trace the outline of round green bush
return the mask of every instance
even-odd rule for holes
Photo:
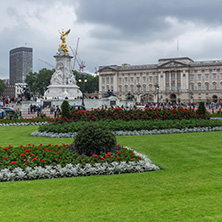
[[[83,126],[77,133],[75,137],[74,143],[74,147],[76,148],[79,153],[84,153],[89,156],[93,154],[94,153],[99,154],[102,152],[110,152],[116,145],[117,144],[115,135],[108,129],[104,126],[99,125],[95,123],[88,123]]]

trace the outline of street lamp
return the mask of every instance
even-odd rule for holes
[[[156,82],[155,85],[154,85],[157,97],[157,103],[159,103],[159,86]]]
[[[82,106],[85,106],[84,102],[85,92],[84,94],[85,89],[85,85],[87,81],[87,79],[86,79],[82,77],[78,79],[78,81],[81,85],[82,91]]]
[[[138,97],[139,103],[140,101],[140,90],[141,86],[139,82],[135,85],[137,86]]]

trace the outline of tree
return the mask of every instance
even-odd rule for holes
[[[0,79],[0,95],[1,97],[6,87],[5,82],[4,81]]]
[[[50,85],[50,81],[53,73],[54,73],[54,70],[49,70],[45,68],[42,69],[38,72],[40,73],[34,73],[30,72],[30,74],[26,76],[26,80],[25,81],[28,85],[33,93],[34,94],[44,95],[44,93],[49,85]]]
[[[70,116],[70,106],[68,101],[66,100],[64,100],[61,106],[62,111],[61,116],[62,118],[66,117],[69,118]]]
[[[82,82],[81,84],[78,80],[83,77],[83,78],[87,79],[87,81],[84,86],[84,91],[88,93],[93,93],[99,90],[99,76],[93,77],[95,76],[87,75],[81,75],[79,72],[75,71],[74,70],[75,79],[76,77],[77,84],[80,88],[82,91]]]

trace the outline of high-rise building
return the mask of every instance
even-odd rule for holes
[[[24,47],[20,47],[18,48],[17,48],[10,50],[10,85],[14,85],[16,83],[24,83],[25,81],[26,76],[31,72],[32,72],[33,62],[33,50],[32,48]]]

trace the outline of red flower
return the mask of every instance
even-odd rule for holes
[[[23,147],[23,145],[20,146]]]
[[[142,159],[140,158],[142,157],[138,156],[139,159]]]
[[[107,155],[111,155],[109,151],[107,154]]]
[[[35,159],[37,158],[33,158],[33,161],[37,160]]]
[[[132,155],[134,155],[134,152],[131,152]]]
[[[102,160],[104,160],[104,157],[101,157]]]
[[[25,161],[28,162],[28,160]]]
[[[118,160],[121,158],[117,157]]]
[[[44,159],[41,160],[42,162],[46,160]]]
[[[13,161],[12,164],[16,164],[16,161]]]
[[[30,154],[30,156],[34,155],[35,154]]]
[[[26,154],[23,153],[19,156],[24,156]]]
[[[5,157],[5,159],[8,159],[8,157]]]
[[[93,158],[95,155],[96,154],[92,154]]]

